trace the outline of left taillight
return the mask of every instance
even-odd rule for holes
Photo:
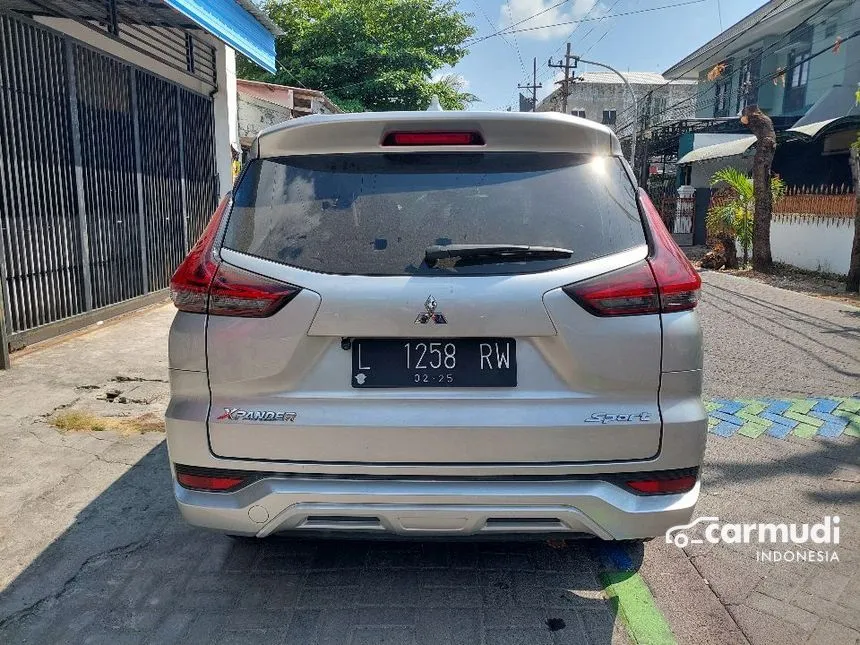
[[[249,317],[265,317],[273,315],[297,295],[301,288],[222,263],[218,251],[218,233],[229,204],[229,197],[225,197],[219,205],[201,237],[177,269],[170,281],[170,291],[173,302],[180,311],[192,313],[207,313],[211,315]]]

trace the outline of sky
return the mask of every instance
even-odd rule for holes
[[[549,93],[560,73],[547,67],[548,57],[558,63],[568,39],[572,44],[572,52],[595,61],[603,62],[621,71],[643,71],[660,73],[762,5],[765,0],[568,0],[562,4],[513,28],[537,27],[586,18],[582,23],[532,30],[488,39],[471,45],[469,54],[450,71],[464,78],[469,91],[479,96],[480,101],[472,105],[472,110],[518,109],[517,84],[531,83],[533,57],[537,57],[538,79],[544,86],[538,90],[538,101]],[[459,11],[472,14],[468,21],[477,28],[476,39],[490,34],[556,4],[562,0],[459,0]],[[611,18],[607,16],[678,4],[683,2],[694,2],[686,5]],[[604,71],[582,65],[577,71]]]

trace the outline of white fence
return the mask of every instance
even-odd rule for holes
[[[798,214],[774,214],[771,227],[771,247],[774,260],[806,269],[847,275],[854,231],[854,222],[852,217],[832,217]]]

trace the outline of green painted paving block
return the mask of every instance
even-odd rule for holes
[[[789,410],[783,413],[784,417],[797,421],[802,424],[813,426],[817,428],[824,425],[824,421],[815,417]]]
[[[852,398],[850,399],[843,399],[839,405],[837,409],[843,411],[855,412],[856,413],[860,412],[860,398]]]
[[[834,416],[838,416],[844,418],[849,422],[842,434],[855,437],[860,437],[860,414],[844,410],[838,409],[833,412]]]
[[[633,641],[640,645],[675,645],[676,641],[667,621],[660,611],[643,579],[639,574],[630,572],[604,572],[600,576],[613,607],[625,625]]]
[[[818,433],[819,427],[803,423],[801,423],[792,430],[792,434],[797,437],[804,438],[809,438],[813,437]]]
[[[793,401],[789,409],[789,411],[802,414],[806,414],[819,402],[815,400],[801,399]]]
[[[704,404],[705,409],[709,412],[719,409],[720,405],[714,402],[709,401],[705,401]]]
[[[741,419],[746,422],[754,423],[763,425],[766,427],[770,427],[774,423],[766,419],[757,416],[758,413],[749,412],[745,409],[737,412],[735,416]]]
[[[751,438],[757,438],[768,430],[770,426],[768,425],[764,425],[764,420],[760,420],[759,422],[747,422],[738,430],[738,434]]]
[[[737,416],[742,416],[742,414],[757,415],[764,411],[768,406],[769,404],[758,401],[749,401],[748,403],[745,401],[738,401],[743,403],[747,403],[744,408],[737,413],[736,412]]]

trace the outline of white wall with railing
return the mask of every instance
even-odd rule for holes
[[[833,217],[801,214],[775,214],[772,219],[771,232],[771,245],[773,260],[806,269],[847,275],[854,231],[854,222],[852,217],[837,216]]]

